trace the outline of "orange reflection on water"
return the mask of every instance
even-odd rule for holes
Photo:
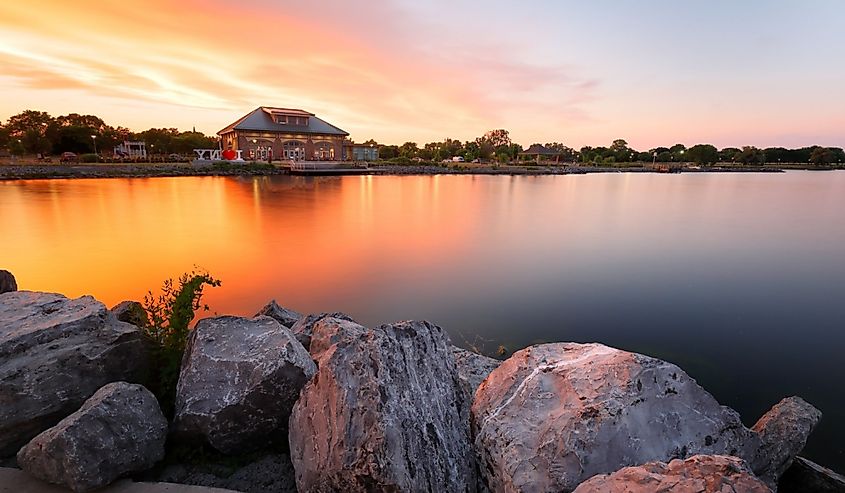
[[[403,263],[408,275],[440,262],[439,255],[460,256],[468,244],[473,198],[457,193],[447,195],[448,201],[439,197],[440,177],[410,180],[366,177],[330,178],[203,178],[178,178],[83,180],[52,180],[0,183],[0,196],[4,237],[2,265],[17,275],[21,289],[52,291],[72,296],[91,294],[108,305],[127,299],[141,299],[148,289],[157,289],[165,278],[174,277],[197,265],[223,280],[223,287],[209,291],[206,298],[219,313],[249,313],[273,296],[304,309],[324,309],[315,298],[354,296],[361,283],[379,284],[378,266]]]

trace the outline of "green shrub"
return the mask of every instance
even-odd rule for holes
[[[90,163],[99,162],[100,160],[98,155],[96,154],[91,153],[87,154],[83,154],[79,156],[79,161],[83,163]]]
[[[194,271],[184,274],[178,279],[178,288],[172,279],[165,280],[162,286],[160,295],[156,296],[151,291],[144,297],[144,307],[150,321],[143,329],[154,344],[152,352],[152,373],[149,384],[151,390],[156,396],[162,410],[167,417],[172,417],[177,385],[181,363],[189,331],[189,325],[198,309],[208,310],[207,306],[201,303],[204,285],[215,287],[221,285],[221,281],[215,279],[207,273]]]

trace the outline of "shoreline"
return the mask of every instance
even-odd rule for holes
[[[0,181],[55,179],[127,178],[173,177],[186,176],[266,176],[291,174],[288,168],[264,163],[256,163],[248,165],[171,163],[136,164],[85,164],[63,165],[41,164],[0,164]],[[528,176],[606,173],[644,173],[673,174],[643,166],[629,167],[561,166],[500,166],[496,167],[464,165],[458,166],[404,165],[375,165],[363,174],[359,168],[354,174],[383,175],[494,175]],[[786,167],[765,166],[761,167],[720,167],[678,170],[674,173],[777,173],[794,170],[819,171],[833,171],[841,168],[803,166],[799,167]],[[344,175],[340,171],[336,176]]]

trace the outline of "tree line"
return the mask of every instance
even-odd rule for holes
[[[698,144],[688,148],[682,144],[676,144],[670,147],[658,147],[643,151],[632,149],[624,139],[616,139],[607,147],[596,147],[586,146],[575,149],[558,142],[544,143],[543,146],[558,153],[560,162],[577,162],[596,165],[613,165],[617,163],[682,162],[703,165],[715,165],[721,163],[750,165],[798,163],[802,164],[827,165],[845,163],[845,151],[838,147],[811,146],[791,149],[781,147],[759,148],[752,146],[718,148],[710,144]],[[459,156],[470,162],[475,159],[503,161],[516,160],[524,149],[511,141],[507,130],[501,129],[488,132],[472,141],[463,142],[448,138],[440,142],[432,142],[420,147],[415,142],[407,142],[401,145],[380,145],[380,159],[419,159],[429,161],[438,161]],[[523,156],[524,161],[532,159],[528,156]]]
[[[26,110],[9,118],[5,123],[0,124],[0,149],[6,149],[12,154],[18,155],[31,154],[60,154],[64,152],[73,152],[78,154],[93,153],[97,151],[110,154],[114,146],[126,140],[146,141],[147,152],[166,154],[171,153],[184,154],[191,153],[194,148],[216,148],[217,139],[195,131],[180,131],[174,128],[153,128],[140,132],[133,132],[122,126],[112,127],[95,115],[81,115],[76,113],[55,117],[41,111]]]
[[[58,154],[62,152],[93,153],[95,145],[100,152],[108,152],[116,145],[125,140],[138,140],[146,142],[148,152],[163,154],[173,153],[186,154],[197,148],[217,148],[217,138],[194,131],[180,131],[174,128],[151,128],[142,132],[133,132],[122,126],[112,127],[95,115],[71,114],[55,117],[41,111],[27,110],[10,118],[0,126],[0,148],[8,149],[12,154]],[[702,165],[713,165],[718,163],[752,165],[791,163],[826,165],[845,163],[845,153],[842,148],[813,146],[791,149],[781,147],[759,148],[751,146],[718,148],[709,144],[697,144],[688,148],[681,143],[668,147],[657,147],[644,151],[632,149],[624,139],[616,139],[607,147],[584,146],[577,150],[558,142],[544,143],[545,147],[558,153],[560,162],[578,162],[597,165],[613,165],[617,163],[678,162],[690,162]],[[380,145],[371,139],[364,144],[379,145],[380,159],[402,161],[407,160],[440,161],[460,157],[467,161],[475,160],[505,162],[532,158],[519,155],[525,148],[513,142],[508,131],[504,129],[494,129],[470,141],[447,138],[439,142],[430,142],[421,146],[410,141],[400,145]]]

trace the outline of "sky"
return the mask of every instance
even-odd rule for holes
[[[349,132],[357,142],[372,138],[387,144],[473,139],[490,129],[506,128],[518,144],[561,142],[573,147],[605,145],[620,137],[639,150],[661,145],[711,143],[719,147],[747,145],[796,147],[806,145],[845,146],[845,3],[840,0],[596,0],[516,1],[312,0],[180,0],[7,0],[0,3],[0,121],[29,108],[56,115],[75,113],[100,115],[107,123],[139,131],[155,126],[213,133],[260,105],[305,109]]]

